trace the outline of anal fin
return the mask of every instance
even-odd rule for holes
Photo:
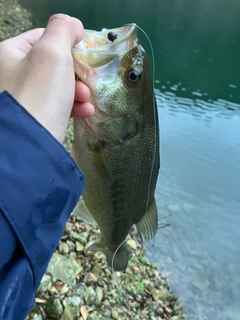
[[[80,218],[85,222],[89,224],[96,224],[96,222],[94,218],[92,216],[88,210],[82,197],[80,197],[79,201],[78,201],[76,206],[73,211],[72,214]]]
[[[136,224],[138,231],[140,234],[141,238],[147,240],[145,241],[149,241],[155,236],[158,229],[158,213],[156,205],[155,198],[154,198],[152,202],[150,204],[147,211],[146,212],[142,217]]]

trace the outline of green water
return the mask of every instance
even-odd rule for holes
[[[96,29],[116,27],[129,22],[135,22],[145,30],[152,41],[155,53],[155,86],[159,111],[161,134],[161,170],[156,191],[156,195],[160,218],[167,217],[161,221],[169,223],[169,227],[159,230],[157,237],[147,245],[149,256],[158,264],[160,272],[171,272],[168,278],[171,288],[175,290],[187,313],[187,319],[196,320],[240,320],[240,196],[240,17],[240,1],[206,0],[153,0],[149,1],[117,0],[73,0],[69,1],[57,0],[20,0],[22,4],[32,11],[35,26],[45,26],[49,15],[58,12],[63,12],[80,18],[87,29]],[[141,41],[146,49],[149,48],[146,39],[141,35]]]

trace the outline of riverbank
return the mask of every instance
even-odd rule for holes
[[[167,274],[160,275],[156,266],[145,257],[145,248],[141,245],[139,237],[133,231],[128,242],[132,248],[133,252],[126,272],[114,273],[107,267],[104,255],[100,253],[84,254],[85,248],[99,236],[98,228],[87,225],[75,217],[70,217],[64,233],[38,289],[36,296],[36,303],[34,308],[27,318],[33,320],[53,319],[68,320],[76,319],[81,320],[105,320],[110,319],[159,320],[163,319],[180,320],[184,319],[184,313],[176,298],[175,294],[171,292],[166,281]],[[0,40],[19,34],[31,27],[30,14],[13,0],[0,0]],[[72,123],[70,122],[64,146],[69,152],[73,140]]]

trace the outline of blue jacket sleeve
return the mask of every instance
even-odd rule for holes
[[[0,320],[23,320],[34,305],[35,292],[46,269],[49,261],[63,232],[67,220],[83,190],[85,183],[84,177],[77,167],[74,161],[52,135],[45,129],[7,92],[2,92],[0,96]]]

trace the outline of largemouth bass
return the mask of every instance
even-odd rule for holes
[[[159,134],[157,110],[149,64],[146,54],[137,37],[137,27],[134,23],[112,30],[104,29],[99,32],[85,29],[83,40],[73,48],[73,54],[76,76],[89,87],[91,94],[90,101],[95,107],[94,115],[85,119],[74,118],[74,141],[72,154],[86,178],[86,187],[73,213],[89,223],[95,221],[100,228],[101,238],[87,249],[91,251],[101,251],[105,254],[109,265],[118,271],[126,269],[128,262],[130,249],[124,241],[135,223],[142,238],[149,240],[155,236],[158,226],[158,215],[154,197],[155,188],[160,165],[159,152]]]

